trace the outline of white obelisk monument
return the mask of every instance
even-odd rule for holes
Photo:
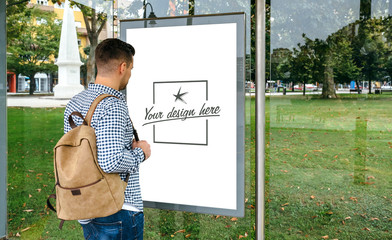
[[[61,35],[58,59],[56,63],[58,66],[58,84],[54,88],[54,98],[71,98],[76,94],[84,90],[84,88],[80,83],[80,66],[83,64],[80,59],[79,50],[78,45],[73,11],[70,7],[68,0],[66,0],[64,8],[64,12]]]

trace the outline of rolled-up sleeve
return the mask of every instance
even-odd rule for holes
[[[127,110],[126,105],[119,100],[113,101],[105,106],[105,112],[97,122],[95,129],[97,142],[98,158],[98,162],[103,171],[109,173],[121,173],[128,172],[132,173],[138,171],[140,163],[144,160],[144,154],[141,148],[132,149],[132,145],[133,131]]]

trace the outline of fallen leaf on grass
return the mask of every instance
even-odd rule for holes
[[[248,234],[246,233],[243,235],[239,235],[239,239],[243,238],[247,238]]]
[[[285,206],[289,205],[289,203],[286,203],[281,205],[282,207]]]
[[[344,219],[347,220],[351,219],[351,217],[349,216]]]
[[[28,227],[22,230],[20,231],[23,232],[24,232],[30,229],[32,227]]]
[[[375,179],[375,177],[373,176],[368,176],[367,180],[368,178],[368,180],[371,179]]]
[[[329,239],[329,236],[327,235],[320,237],[323,239]]]
[[[188,238],[192,235],[190,234],[188,234],[184,237],[187,238]]]
[[[361,184],[370,185],[375,184],[375,182],[361,182]]]
[[[315,197],[316,196],[312,195],[311,194],[310,199],[315,199]]]
[[[322,152],[322,150],[313,150],[313,152]]]
[[[239,218],[234,217],[229,220],[233,221],[237,221],[238,219]]]
[[[370,229],[366,227],[361,230],[363,230],[370,231]]]
[[[25,212],[33,212],[35,210],[31,209],[26,209],[28,210],[22,210]]]
[[[375,221],[375,220],[379,221],[379,218],[371,218],[370,221]]]
[[[185,231],[185,229],[182,229],[177,231],[173,234],[181,233],[184,233]]]

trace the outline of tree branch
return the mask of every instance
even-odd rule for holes
[[[101,26],[99,28],[97,32],[98,36],[99,35],[103,28],[106,23],[107,19],[106,17],[104,20],[102,20]]]
[[[7,7],[8,9],[8,7],[20,4],[30,1],[28,0],[20,0],[22,1],[11,3],[12,4],[7,4],[6,8]]]

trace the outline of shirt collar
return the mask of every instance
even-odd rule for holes
[[[124,94],[119,91],[116,90],[107,86],[99,84],[95,84],[91,83],[88,85],[88,89],[92,91],[96,92],[100,94],[108,94],[113,95],[123,100],[125,100],[125,98]]]

